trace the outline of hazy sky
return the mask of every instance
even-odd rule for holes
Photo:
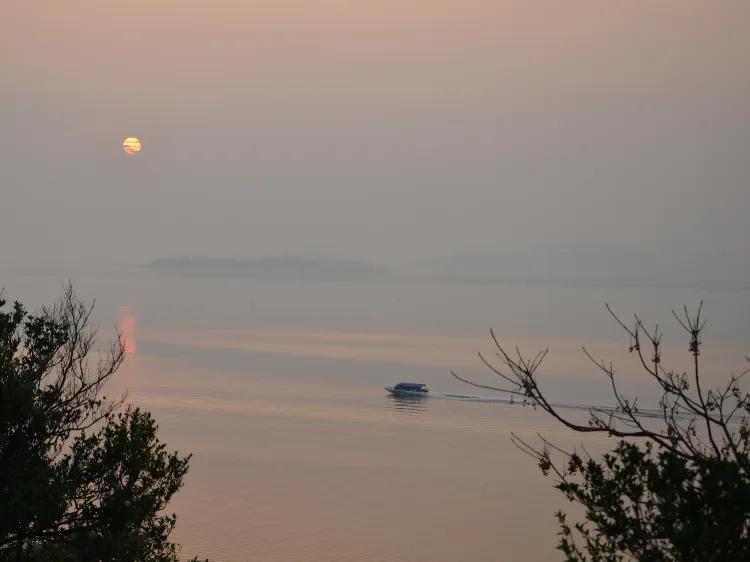
[[[732,253],[746,260],[750,209],[750,1],[512,0],[204,0],[56,1],[3,0],[0,8],[0,255],[4,260],[106,258],[111,261],[140,262],[167,255],[245,256],[319,253],[389,262],[427,255],[564,245],[630,250],[648,247]],[[126,156],[119,146],[125,136],[139,136],[145,148],[138,156]]]

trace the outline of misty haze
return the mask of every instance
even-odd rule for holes
[[[0,286],[2,293],[0,391],[0,560],[28,560],[126,560],[467,562],[564,560],[555,511],[567,511],[570,524],[586,513],[562,494],[522,449],[542,437],[567,452],[583,444],[596,457],[616,446],[609,427],[589,435],[561,423],[544,407],[543,398],[585,426],[592,411],[605,425],[622,417],[635,428],[648,413],[659,451],[659,424],[692,419],[676,406],[669,419],[658,380],[663,367],[690,374],[700,354],[703,388],[720,388],[750,365],[750,34],[750,4],[739,0],[642,2],[481,0],[346,2],[335,0],[60,2],[5,1],[0,8]],[[94,392],[125,397],[117,412],[139,408],[152,414],[167,450],[192,455],[175,491],[151,515],[176,513],[176,525],[163,536],[164,558],[151,543],[109,542],[102,518],[76,529],[84,500],[59,500],[65,509],[53,517],[35,512],[33,490],[41,490],[22,454],[46,440],[19,433],[12,383],[36,353],[9,311],[18,300],[33,314],[67,296],[67,286],[94,311],[88,321],[98,332],[87,368],[100,364],[112,339],[124,359]],[[128,528],[111,537],[148,535],[129,518],[139,498],[117,499]],[[538,371],[511,364],[517,345],[522,358],[550,349]],[[53,467],[71,447],[73,432],[54,455],[51,448],[38,454]],[[612,360],[621,394],[638,400],[620,404],[606,372]],[[691,335],[689,321],[700,305],[707,325]],[[750,529],[750,498],[732,503]],[[92,417],[91,431],[110,422],[108,416]],[[659,323],[656,351],[646,332]],[[647,559],[623,547],[621,560]],[[538,380],[543,397],[527,385]]]

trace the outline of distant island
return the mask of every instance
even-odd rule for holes
[[[720,254],[689,256],[678,254],[666,256],[621,250],[611,253],[603,249],[559,248],[534,249],[499,254],[463,253],[423,258],[387,267],[354,259],[319,257],[274,256],[242,259],[215,257],[169,257],[156,259],[146,266],[155,271],[183,275],[338,281],[395,280],[406,282],[429,282],[483,284],[550,284],[554,285],[707,287],[736,290],[747,290],[747,259],[742,256]]]
[[[235,276],[263,278],[284,278],[326,280],[354,280],[381,279],[390,275],[387,268],[352,259],[292,257],[290,256],[278,256],[243,259],[211,257],[172,257],[156,259],[147,266],[153,270],[188,275]]]

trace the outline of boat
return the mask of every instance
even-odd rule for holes
[[[422,397],[426,397],[429,391],[426,384],[418,383],[398,383],[398,385],[383,387],[389,392],[395,396]]]

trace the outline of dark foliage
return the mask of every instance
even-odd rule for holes
[[[725,387],[705,390],[701,384],[700,365],[701,335],[705,325],[699,307],[696,314],[673,315],[688,334],[692,368],[691,373],[672,370],[663,365],[660,329],[648,330],[636,315],[633,326],[627,326],[607,307],[615,320],[630,336],[629,350],[660,389],[659,409],[646,414],[637,407],[637,398],[627,398],[618,388],[613,365],[597,360],[584,348],[584,353],[609,380],[616,408],[590,408],[588,424],[566,417],[540,388],[537,372],[547,354],[547,349],[528,359],[516,349],[511,355],[492,335],[502,367],[495,366],[480,355],[484,363],[507,384],[502,387],[479,385],[453,374],[463,382],[523,397],[524,401],[545,411],[570,429],[583,433],[602,433],[619,440],[612,451],[596,459],[582,446],[580,451],[565,452],[542,438],[542,447],[535,447],[513,434],[513,442],[536,459],[543,473],[555,476],[557,488],[571,501],[585,508],[585,521],[570,525],[563,511],[556,513],[561,526],[559,547],[568,562],[663,561],[750,561],[750,395],[740,390],[739,382],[749,371],[731,375]]]
[[[162,513],[168,502],[181,486],[190,458],[167,452],[156,436],[157,425],[149,413],[122,407],[122,400],[108,400],[102,393],[104,384],[118,369],[124,360],[124,348],[119,337],[104,354],[95,350],[96,334],[90,323],[92,308],[79,301],[69,286],[56,306],[42,309],[39,314],[30,314],[17,302],[10,308],[0,294],[0,560],[27,561],[175,561],[177,548],[169,539],[176,516]]]

